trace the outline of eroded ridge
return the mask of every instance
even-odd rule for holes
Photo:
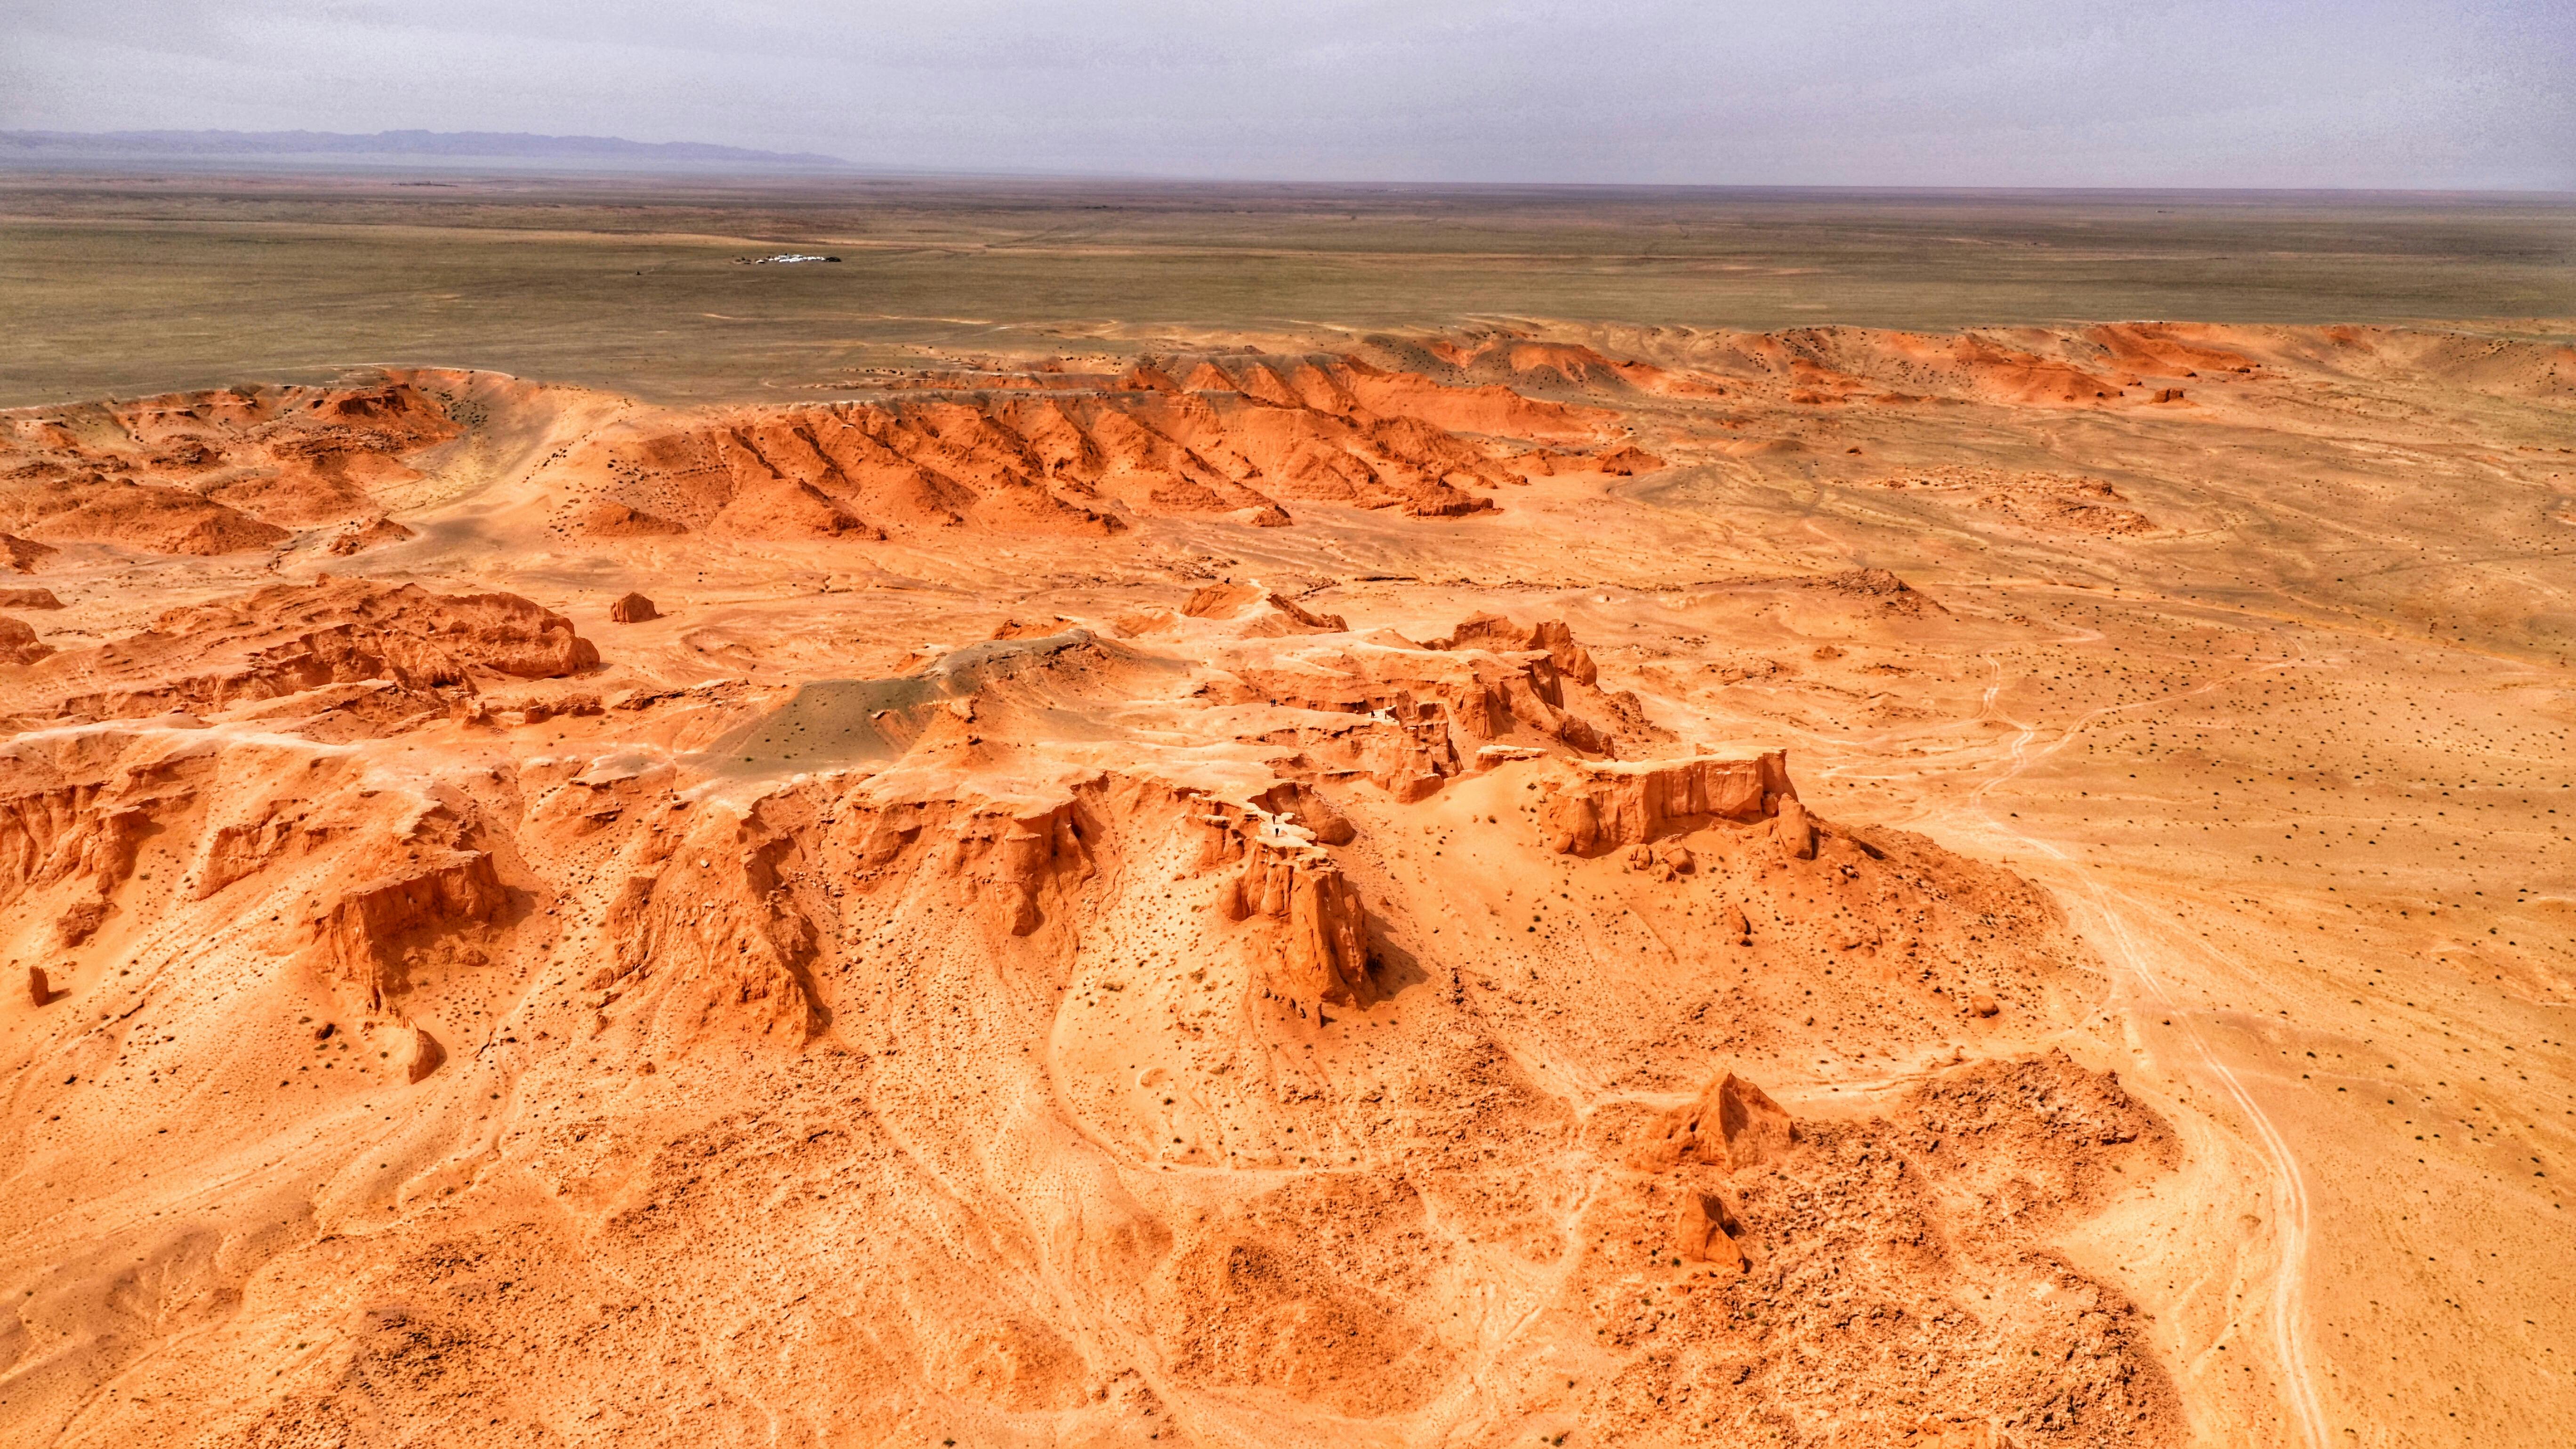
[[[702,1443],[749,1422],[699,1390],[718,1359],[774,1406],[813,1403],[899,1433],[1239,1437],[1432,1439],[1473,1414],[1498,1441],[1579,1426],[1637,1444],[1775,1435],[1791,1441],[2166,1444],[2179,1437],[2175,1395],[2120,1292],[2052,1251],[2050,1235],[2169,1170],[2176,1151],[2162,1120],[2071,1058],[1962,1052],[2090,979],[2088,959],[2039,892],[1917,839],[1811,815],[1781,751],[1698,748],[1655,723],[1563,622],[1476,614],[1428,641],[1351,625],[1265,585],[1216,583],[1130,617],[1015,628],[881,679],[646,687],[563,617],[520,598],[331,579],[205,602],[10,675],[0,832],[13,950],[41,959],[28,1022],[27,1167],[49,1183],[99,1171],[83,1144],[148,1121],[176,1183],[262,1142],[268,1155],[180,1217],[126,1216],[36,1282],[10,1398],[66,1443],[94,1435],[74,1385],[159,1364],[209,1432],[258,1443],[396,1421]],[[1750,1082],[1819,1011],[1846,1016],[1852,1046],[1916,1064],[1919,1083],[1869,1114],[1794,1112]],[[112,1332],[126,1271],[138,1259],[174,1294],[149,1326]],[[308,1345],[266,1377],[243,1371],[274,1341]]]

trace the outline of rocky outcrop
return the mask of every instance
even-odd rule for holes
[[[1012,935],[1027,935],[1037,929],[1044,919],[1043,905],[1049,886],[1058,882],[1077,883],[1093,873],[1090,855],[1082,840],[1074,803],[1069,800],[1039,813],[1012,817],[1000,836],[996,856],[1006,920]]]
[[[64,607],[60,599],[49,589],[37,588],[0,589],[0,608],[22,608],[46,610],[57,610]]]
[[[435,1073],[447,1058],[443,1047],[425,1028],[415,1025],[407,1030],[401,1067],[408,1083],[417,1084]]]
[[[27,889],[69,880],[87,880],[103,895],[110,893],[132,873],[140,843],[152,827],[152,801],[124,798],[123,791],[102,782],[84,782],[0,797],[0,901]]]
[[[33,664],[53,654],[54,650],[40,641],[34,628],[23,620],[0,614],[0,664],[19,665]]]
[[[1357,891],[1325,850],[1296,834],[1263,825],[1245,837],[1242,868],[1219,894],[1220,911],[1232,921],[1265,920],[1275,927],[1266,990],[1304,1014],[1330,1003],[1366,1008],[1378,998],[1370,970],[1365,911]]]
[[[1561,854],[1594,855],[1694,829],[1715,819],[1758,820],[1771,808],[1787,809],[1797,803],[1782,751],[1771,751],[1744,760],[1702,755],[1678,760],[1631,762],[1574,762],[1542,784],[1538,824],[1549,849]]]
[[[1248,620],[1247,634],[1273,636],[1292,633],[1346,632],[1349,626],[1342,616],[1312,613],[1281,593],[1252,584],[1226,582],[1207,585],[1195,591],[1184,604],[1181,612],[1187,617]]]
[[[1446,724],[1437,718],[1409,721],[1375,715],[1340,721],[1306,724],[1269,731],[1259,737],[1262,743],[1293,748],[1299,759],[1332,771],[1368,778],[1401,804],[1427,799],[1462,770]]]
[[[1741,1219],[1725,1200],[1722,1191],[1685,1190],[1675,1224],[1673,1251],[1684,1263],[1714,1263],[1741,1273],[1750,1273],[1753,1263],[1744,1246],[1750,1235]]]
[[[357,386],[241,388],[0,413],[0,526],[33,537],[103,543],[158,553],[205,555],[274,546],[290,538],[288,530],[369,516],[372,488],[422,476],[402,460],[462,432],[437,399],[408,381],[390,380]]]
[[[635,416],[578,444],[555,473],[572,491],[556,526],[592,538],[677,529],[813,537],[816,517],[839,514],[899,532],[970,526],[1021,532],[1106,535],[1141,515],[1227,514],[1260,527],[1291,524],[1283,498],[1449,519],[1494,510],[1488,491],[1567,471],[1631,471],[1651,461],[1629,448],[1595,458],[1553,451],[1540,440],[1599,441],[1613,430],[1609,413],[1527,398],[1504,387],[1452,388],[1345,357],[1209,356],[1137,364],[1120,373],[924,373],[885,379],[885,387],[914,394],[874,402],[733,410],[717,416]]]
[[[661,617],[652,600],[640,593],[630,592],[613,602],[609,611],[611,622],[621,624],[645,622]]]
[[[1332,802],[1313,786],[1294,781],[1284,781],[1251,798],[1253,804],[1284,820],[1295,822],[1324,845],[1345,845],[1357,838],[1356,828]]]
[[[30,573],[35,571],[45,559],[59,551],[50,546],[8,533],[0,533],[0,566],[17,573]]]
[[[270,548],[290,540],[291,532],[186,489],[128,482],[94,483],[84,480],[14,488],[0,502],[0,520],[44,540],[111,544],[144,552],[203,557]]]
[[[413,694],[471,691],[477,678],[553,679],[597,666],[598,650],[563,617],[513,594],[437,595],[418,587],[325,577],[309,585],[279,585],[240,597],[168,611],[143,633],[49,659],[25,680],[24,692],[54,696],[53,712],[70,717],[127,718],[178,709],[211,710],[339,683],[384,679]]]
[[[1786,1156],[1798,1141],[1798,1129],[1789,1114],[1755,1085],[1728,1070],[1713,1080],[1696,1101],[1663,1117],[1648,1140],[1629,1155],[1630,1166],[1649,1171],[1684,1165],[1712,1166],[1731,1172]]]
[[[379,517],[368,524],[351,528],[334,539],[328,547],[328,552],[335,556],[350,556],[369,549],[407,541],[417,535],[415,531],[386,517]]]
[[[306,844],[309,838],[298,820],[265,812],[256,819],[226,823],[207,831],[193,875],[195,898],[208,899],[240,880],[251,876],[289,852]]]
[[[1371,758],[1361,765],[1349,749],[1326,757],[1367,774],[1408,800],[1438,789],[1438,781],[1460,772],[1459,753],[1514,736],[1551,741],[1587,755],[1615,754],[1615,736],[1575,711],[1572,690],[1590,689],[1560,673],[1552,654],[1538,650],[1496,653],[1478,646],[1444,650],[1373,641],[1312,647],[1282,662],[1275,654],[1244,661],[1201,691],[1212,703],[1261,703],[1311,711],[1362,716],[1384,727],[1381,738],[1353,732],[1350,726],[1305,725],[1291,732],[1302,743],[1316,733],[1343,737]]]
[[[580,536],[601,539],[668,537],[685,535],[689,530],[674,521],[609,500],[598,500],[572,513],[563,523],[565,530]]]
[[[1500,614],[1479,613],[1460,623],[1449,635],[1427,646],[1439,650],[1482,649],[1498,652],[1545,651],[1560,675],[1587,686],[1597,683],[1597,667],[1589,654],[1575,640],[1569,626],[1560,620],[1547,620],[1525,627]]]
[[[1775,800],[1774,832],[1783,852],[1795,859],[1813,859],[1815,855],[1815,832],[1811,819],[1800,801],[1792,794],[1782,794]]]
[[[88,942],[104,924],[114,908],[112,902],[102,895],[74,901],[58,914],[54,924],[54,938],[57,945],[65,949],[77,948]]]
[[[441,848],[416,851],[397,868],[337,893],[308,922],[308,935],[320,967],[334,979],[355,989],[369,1010],[383,1010],[389,996],[404,989],[408,954],[432,941],[467,928],[497,923],[508,908],[509,896],[487,851]]]
[[[820,946],[815,926],[780,876],[780,861],[795,848],[793,840],[753,820],[710,819],[655,866],[630,873],[609,907],[604,928],[611,959],[587,980],[593,1006],[606,1009],[628,994],[646,997],[641,1010],[667,1039],[687,1038],[722,1023],[801,1044],[816,1022],[814,995],[807,971]]]

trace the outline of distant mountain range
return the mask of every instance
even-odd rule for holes
[[[580,168],[631,170],[668,166],[685,168],[848,169],[851,164],[837,157],[808,153],[785,153],[689,142],[648,143],[610,137],[402,130],[364,134],[303,131],[254,132],[197,130],[104,132],[0,131],[0,166],[70,166],[148,162],[195,164],[262,162],[302,166],[340,162],[413,166],[474,161],[522,166],[549,163]]]

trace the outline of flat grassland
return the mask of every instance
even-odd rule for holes
[[[1896,194],[1381,188],[1364,191],[1091,184],[902,182],[724,187],[530,179],[470,182],[0,177],[0,276],[12,323],[0,341],[0,407],[260,378],[310,381],[356,365],[470,366],[678,401],[785,397],[853,368],[902,363],[927,349],[1057,350],[1211,334],[1446,328],[1481,319],[1764,330],[1822,323],[1935,330],[2023,323],[2156,319],[2322,324],[2557,317],[2570,313],[2571,207],[2552,198],[2155,194]],[[733,259],[788,249],[840,255],[836,265],[746,268]]]

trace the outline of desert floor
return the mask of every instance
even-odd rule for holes
[[[1166,190],[742,193],[118,179],[15,181],[0,199],[0,298],[34,323],[0,342],[0,671],[1,1050],[10,1150],[0,1182],[0,1426],[24,1444],[2561,1444],[2576,1440],[2576,1049],[2576,366],[2566,208],[2524,203],[1227,194]],[[791,248],[841,263],[740,265]]]

